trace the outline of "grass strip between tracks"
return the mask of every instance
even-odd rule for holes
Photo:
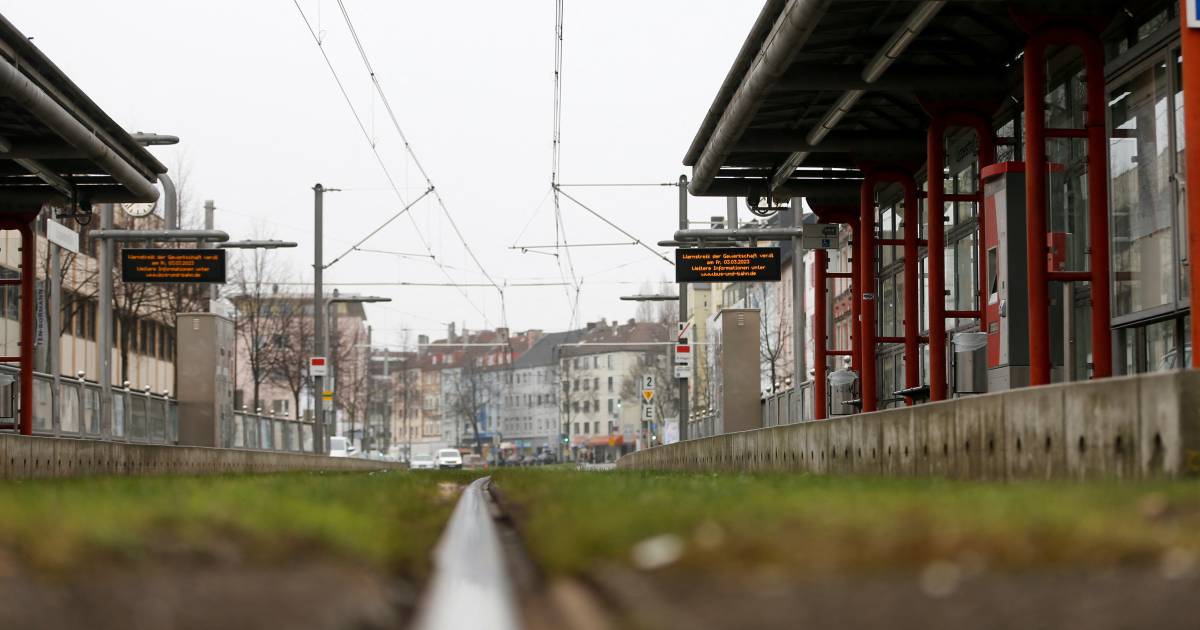
[[[309,558],[349,562],[420,578],[428,572],[430,553],[456,501],[458,487],[479,474],[456,472],[392,472],[369,473],[303,473],[245,476],[106,478],[0,483],[0,568],[6,557],[38,572],[59,573],[94,566],[169,559],[280,563]]]
[[[794,575],[818,575],[826,571],[905,570],[941,560],[976,563],[994,569],[1091,569],[1159,563],[1164,558],[1200,559],[1200,484],[1196,482],[990,483],[771,475],[644,473],[619,471],[602,473],[527,469],[496,471],[493,476],[507,500],[535,560],[552,574],[582,573],[599,562],[672,566],[685,570],[764,571]]]

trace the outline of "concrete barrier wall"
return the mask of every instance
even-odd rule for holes
[[[362,471],[407,467],[397,463],[321,456],[309,454],[180,446],[153,445],[43,437],[31,437],[8,434],[0,436],[0,479],[27,479],[106,475],[145,475],[247,473],[266,473],[296,471]]]
[[[1013,479],[1041,479],[1142,478],[1200,476],[1200,371],[1189,370],[1055,385],[1024,389],[821,421],[722,435],[658,447],[626,455],[616,462],[620,469],[752,472],[797,471],[819,474],[909,476],[992,480]]]

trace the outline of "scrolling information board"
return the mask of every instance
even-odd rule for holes
[[[134,249],[126,248],[121,251],[122,281],[135,283],[226,283],[226,252],[222,249]]]
[[[761,248],[750,248],[676,249],[676,282],[698,283],[713,282],[752,282],[779,281],[781,277],[781,248]]]

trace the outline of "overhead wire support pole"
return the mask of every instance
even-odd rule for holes
[[[679,403],[678,434],[680,442],[686,441],[688,437],[688,424],[690,420],[689,377],[678,378],[678,395]],[[678,185],[679,225],[681,229],[686,229],[688,225],[688,198],[687,179],[686,175],[680,175]],[[682,330],[689,318],[689,307],[688,284],[680,281],[678,289],[679,293],[679,311],[678,320]]]

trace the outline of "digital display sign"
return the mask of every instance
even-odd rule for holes
[[[135,249],[125,248],[121,253],[122,281],[133,283],[226,283],[226,251],[222,249]]]
[[[781,277],[781,248],[732,248],[676,249],[676,282],[696,283],[717,282],[762,282],[779,281]]]

